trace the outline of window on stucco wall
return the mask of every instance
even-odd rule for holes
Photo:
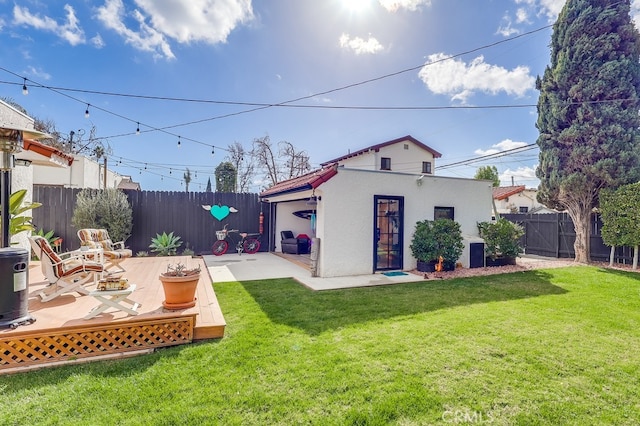
[[[448,207],[436,206],[438,207],[434,207],[434,220],[445,218],[449,219],[454,220],[454,207]]]
[[[381,164],[380,169],[383,170],[391,170],[391,158],[387,157],[382,157],[381,160]]]

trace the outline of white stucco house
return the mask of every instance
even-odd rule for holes
[[[270,234],[275,241],[274,250],[280,251],[280,231],[291,230],[295,235],[304,234],[318,239],[317,256],[317,275],[323,277],[358,275],[393,270],[411,270],[417,265],[409,247],[416,222],[426,219],[432,220],[439,217],[450,217],[460,224],[465,239],[466,249],[459,261],[465,267],[469,267],[469,243],[479,241],[477,222],[491,220],[492,190],[491,181],[435,176],[435,161],[441,154],[411,136],[403,137],[374,145],[323,163],[322,168],[300,177],[281,182],[261,193],[262,200],[270,204],[271,214]]]

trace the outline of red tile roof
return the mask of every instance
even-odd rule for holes
[[[271,187],[260,194],[261,197],[279,195],[290,193],[303,191],[317,188],[323,183],[327,181],[337,174],[337,165],[332,165],[311,172],[301,176],[280,182]]]
[[[525,190],[525,186],[523,184],[518,186],[494,187],[493,190],[493,198],[497,200],[502,200],[511,196],[519,193]]]
[[[350,158],[363,154],[370,151],[377,151],[382,148],[391,145],[401,142],[406,141],[410,141],[412,142],[421,148],[429,152],[436,158],[440,158],[442,154],[429,147],[411,136],[408,135],[403,137],[392,140],[375,145],[356,151],[335,159],[322,163],[321,166],[326,166]]]

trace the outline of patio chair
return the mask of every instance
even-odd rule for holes
[[[292,231],[287,230],[285,231],[281,231],[281,247],[282,253],[293,254],[307,254],[309,251],[309,240],[306,238],[296,238]]]
[[[124,259],[132,257],[132,250],[125,248],[124,241],[116,242],[112,242],[106,229],[95,229],[88,228],[84,229],[80,229],[77,233],[82,245],[92,249],[102,249],[106,263],[106,269],[116,268],[119,270],[113,271],[108,271],[111,273],[126,272],[121,263]]]
[[[98,263],[87,261],[79,251],[57,254],[46,239],[40,236],[33,236],[29,238],[31,246],[36,255],[40,258],[42,272],[44,276],[50,283],[39,295],[44,303],[49,301],[65,293],[71,292],[75,292],[86,295],[90,292],[83,286],[97,281],[97,274],[104,273],[104,266]]]

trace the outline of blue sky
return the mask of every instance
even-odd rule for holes
[[[309,154],[313,166],[355,150],[409,134],[443,154],[437,167],[534,143],[537,137],[535,80],[549,62],[550,28],[565,0],[182,0],[22,1],[0,0],[0,96],[13,98],[33,116],[54,121],[61,133],[88,131],[93,125],[110,149],[109,166],[117,172],[130,176],[147,190],[184,190],[181,178],[187,166],[192,172],[191,190],[203,190],[230,143],[239,142],[249,149],[253,139],[269,135],[272,142],[287,141]],[[479,165],[496,165],[504,184],[538,185],[533,171],[537,163],[537,149],[462,166],[444,168],[437,174],[472,178]],[[305,97],[291,104],[299,107],[275,106],[245,113],[255,107],[225,103],[276,104]],[[30,90],[27,96],[21,93],[25,77]],[[640,11],[640,0],[633,1],[633,13]],[[262,185],[257,175],[255,189]],[[139,122],[141,134],[135,134]]]

